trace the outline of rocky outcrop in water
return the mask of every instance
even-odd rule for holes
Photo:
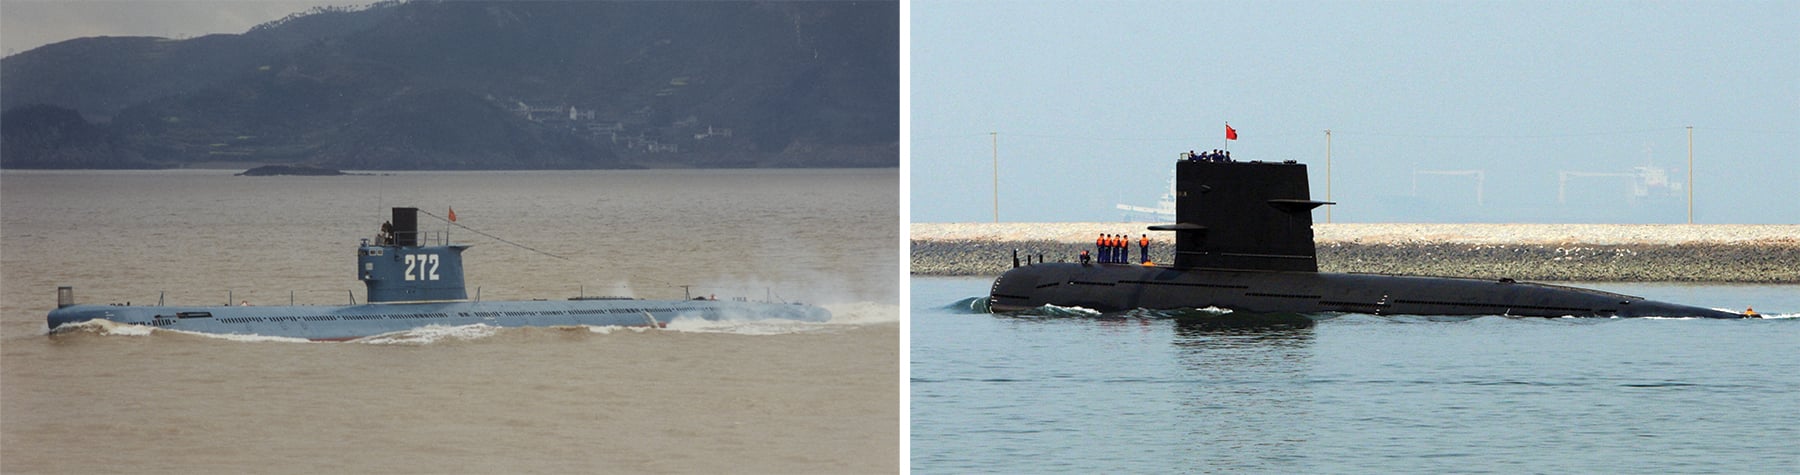
[[[250,169],[235,176],[337,176],[346,175],[341,170],[306,166],[267,165]]]

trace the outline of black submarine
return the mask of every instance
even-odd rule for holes
[[[64,326],[95,320],[148,326],[154,328],[209,333],[287,337],[327,341],[346,340],[436,325],[455,326],[481,324],[498,327],[586,325],[663,327],[676,318],[715,320],[746,320],[779,319],[810,322],[829,321],[831,312],[816,306],[787,303],[701,299],[662,301],[609,297],[575,297],[567,300],[499,301],[469,300],[464,282],[462,254],[470,245],[450,243],[446,235],[433,236],[418,229],[418,208],[393,207],[390,230],[372,240],[364,238],[358,246],[356,275],[367,287],[367,303],[359,305],[241,306],[151,306],[75,304],[72,287],[58,287],[58,306],[47,315],[47,324],[53,333]]]
[[[1387,274],[1318,272],[1310,211],[1329,202],[1310,200],[1306,166],[1294,161],[1279,162],[1198,160],[1191,157],[1176,162],[1176,223],[1150,226],[1148,230],[1175,232],[1175,260],[1170,266],[1100,263],[1036,263],[1012,268],[993,281],[988,302],[991,312],[1013,312],[1051,305],[1114,312],[1136,309],[1218,308],[1249,314],[1310,314],[1353,313],[1379,315],[1461,316],[1747,318],[1751,315],[1649,300],[1639,297],[1582,288],[1519,281]]]

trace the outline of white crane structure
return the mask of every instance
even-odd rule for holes
[[[1629,199],[1634,200],[1650,196],[1652,191],[1660,189],[1672,192],[1679,191],[1683,184],[1670,181],[1666,170],[1652,165],[1634,167],[1632,172],[1601,172],[1563,171],[1558,172],[1559,179],[1558,204],[1566,204],[1566,188],[1571,178],[1586,178],[1590,177],[1607,178],[1627,178],[1629,186]]]

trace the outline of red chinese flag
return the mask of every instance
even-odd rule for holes
[[[1238,135],[1236,130],[1227,124],[1225,127],[1226,138],[1229,140],[1238,140]]]
[[[456,214],[454,211],[453,207],[450,207],[448,213],[448,220],[451,222],[455,222],[457,219]]]

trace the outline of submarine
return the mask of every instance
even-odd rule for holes
[[[817,306],[788,303],[701,299],[664,301],[608,297],[578,297],[560,301],[470,301],[464,284],[462,255],[471,245],[450,243],[445,235],[429,235],[418,230],[418,208],[392,208],[391,230],[373,239],[363,238],[358,246],[356,275],[367,287],[366,303],[360,305],[244,306],[147,306],[76,304],[72,287],[59,287],[57,308],[48,313],[47,323],[53,334],[59,327],[98,319],[162,329],[207,333],[283,337],[328,341],[341,341],[435,325],[456,326],[479,324],[500,327],[587,325],[663,327],[676,318],[698,318],[708,320],[741,320],[780,319],[820,323],[831,318],[830,312]]]
[[[1310,200],[1306,166],[1291,160],[1282,162],[1203,160],[1188,156],[1176,161],[1176,223],[1149,226],[1147,230],[1175,232],[1175,258],[1169,266],[1116,263],[1033,263],[1008,269],[993,282],[988,300],[990,312],[1015,312],[1050,305],[1114,312],[1136,309],[1218,308],[1249,314],[1309,314],[1354,313],[1380,315],[1456,316],[1749,318],[1753,316],[1583,288],[1521,281],[1367,273],[1319,273],[1312,231],[1311,210],[1332,202]]]

